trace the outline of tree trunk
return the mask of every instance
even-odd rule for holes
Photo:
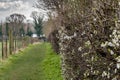
[[[14,39],[14,52],[16,52],[17,48],[17,36],[15,34]]]
[[[12,42],[13,44],[12,35],[12,31],[13,30],[9,29],[9,51],[10,55],[12,55],[13,49],[13,45]]]
[[[4,45],[3,34],[2,35],[2,59],[5,59],[4,50]]]
[[[8,46],[7,37],[5,42],[6,44],[5,43],[6,49],[6,59],[8,56]]]

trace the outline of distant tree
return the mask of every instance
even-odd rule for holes
[[[20,36],[20,29],[26,17],[24,15],[15,13],[13,14],[12,14],[8,17],[6,18],[6,22],[8,22],[11,26],[9,28],[10,33],[9,31],[10,38],[9,36],[10,40],[10,45],[11,43],[10,47],[11,46],[13,50],[16,50],[17,46],[17,37]],[[13,35],[13,40],[12,38]],[[12,45],[12,43],[13,43],[13,44]],[[10,50],[10,52],[11,52],[11,51]]]
[[[29,26],[27,29],[27,35],[31,37],[33,33],[30,28]]]
[[[43,34],[42,30],[43,26],[43,16],[41,16],[38,12],[34,11],[31,13],[31,17],[33,18],[34,27],[36,31],[37,36],[39,37],[41,37],[39,36]]]
[[[7,22],[11,23],[11,28],[12,26],[13,33],[16,33],[13,35],[18,35],[19,34],[19,30],[21,27],[26,17],[24,15],[15,13],[13,14],[12,14],[8,17],[6,19]]]
[[[23,27],[23,25],[20,29],[20,36],[25,36],[25,31]]]

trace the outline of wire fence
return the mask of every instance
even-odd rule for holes
[[[30,44],[34,44],[32,43],[37,42],[40,40],[37,38],[33,38],[29,36],[26,35],[22,36],[18,34],[17,35],[14,31],[13,33],[13,29],[11,28],[8,29],[7,27],[3,26],[2,22],[0,28],[0,34],[1,32],[0,37],[0,59],[2,60],[7,58],[11,55],[16,53],[21,49],[25,48],[26,47]]]

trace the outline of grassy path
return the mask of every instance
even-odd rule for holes
[[[47,56],[44,54],[48,53],[47,48],[48,45],[46,44],[38,44],[30,46],[23,51],[23,52],[21,51],[20,53],[10,57],[9,59],[0,64],[0,80],[49,80],[54,80],[54,77],[53,75],[53,79],[51,77],[47,79],[47,78],[45,79],[45,75],[43,74],[52,74],[48,67],[50,66],[52,69],[52,67],[56,67],[56,65],[51,67],[48,62],[46,58],[45,60],[45,56]],[[42,69],[44,69],[47,70],[45,69],[49,70],[48,73],[44,73],[46,72]],[[57,73],[59,74],[60,73],[59,69]],[[48,65],[47,66],[44,64],[48,63]],[[55,79],[56,80],[63,80],[61,79]],[[58,74],[57,77],[59,77]],[[49,57],[48,59],[50,59]],[[58,63],[57,61],[56,63]],[[54,62],[53,63],[54,65]],[[54,69],[53,70],[54,72]]]

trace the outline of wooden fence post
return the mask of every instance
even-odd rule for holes
[[[1,20],[1,26],[2,38],[2,59],[5,59],[4,50],[4,45],[3,32],[3,25]]]

